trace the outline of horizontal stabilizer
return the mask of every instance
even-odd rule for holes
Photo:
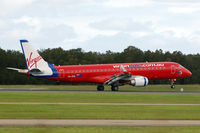
[[[9,67],[7,67],[7,69],[17,71],[20,73],[27,73],[29,71],[26,69],[21,69]]]
[[[40,71],[42,70],[40,70],[35,68],[35,69],[30,70],[29,73],[35,75],[44,73]]]

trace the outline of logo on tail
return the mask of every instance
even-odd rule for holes
[[[38,57],[32,59],[32,56],[33,52],[31,52],[29,58],[26,59],[28,66],[28,67],[32,68],[35,64],[35,68],[37,68],[37,62],[38,62],[43,58],[39,55]]]

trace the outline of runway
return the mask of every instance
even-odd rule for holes
[[[51,104],[56,105],[103,105],[118,106],[200,106],[200,104],[149,104],[141,103],[143,104],[137,103],[62,103],[58,102],[56,104],[56,102],[54,103],[50,102],[52,103],[48,103],[32,102],[0,102],[0,106],[2,104],[18,104],[33,105],[53,105]]]
[[[55,92],[68,93],[72,92],[70,93],[125,93],[142,94],[195,94],[199,95],[200,93],[200,92],[196,91],[191,92],[190,90],[190,92],[186,91],[185,92],[175,91],[123,91],[123,90],[112,92],[114,91],[104,91],[88,90],[48,90],[40,88],[0,88],[0,92]]]
[[[94,120],[72,119],[0,119],[0,126],[200,126],[200,120]]]

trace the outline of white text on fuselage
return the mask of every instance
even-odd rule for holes
[[[130,65],[123,65],[123,67],[126,67],[124,68],[129,67],[162,67],[165,65],[163,64],[132,64]],[[120,68],[120,65],[113,65],[113,68]]]

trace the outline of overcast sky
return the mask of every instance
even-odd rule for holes
[[[0,0],[0,48],[7,49],[21,50],[19,42],[20,39],[28,39],[35,49],[40,49],[61,47],[65,49],[81,48],[85,51],[93,51],[104,52],[108,50],[116,52],[121,52],[130,45],[135,46],[143,50],[152,50],[161,49],[165,51],[171,51],[179,50],[186,54],[192,53],[193,54],[200,53],[200,0]]]

